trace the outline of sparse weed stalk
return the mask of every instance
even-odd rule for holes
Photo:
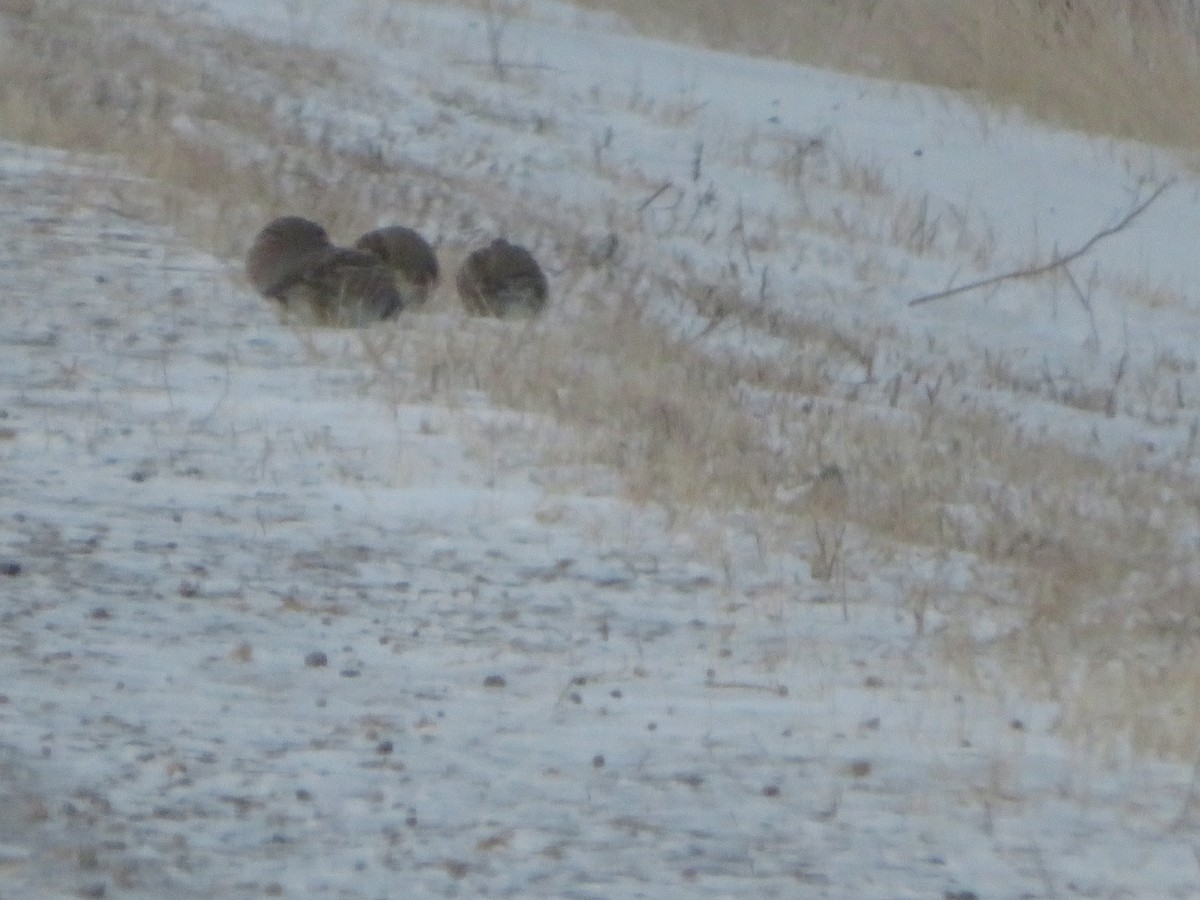
[[[496,78],[503,82],[507,79],[510,67],[504,46],[506,34],[517,12],[515,0],[481,0],[481,6],[484,18],[489,63]]]
[[[816,550],[815,557],[811,563],[812,575],[816,580],[826,582],[831,581],[844,565],[842,554],[846,533],[846,525],[838,523],[829,524],[818,520],[813,522],[813,534]]]
[[[850,159],[840,154],[835,157],[838,168],[838,187],[848,193],[877,198],[885,197],[891,195],[891,188],[881,167],[877,164],[855,159]]]
[[[941,229],[940,217],[931,211],[929,195],[925,195],[919,200],[901,203],[893,221],[891,238],[893,244],[900,247],[917,256],[927,255],[935,249]]]

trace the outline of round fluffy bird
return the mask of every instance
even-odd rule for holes
[[[325,228],[313,221],[299,216],[283,216],[273,220],[259,231],[247,255],[246,272],[253,287],[263,296],[273,298],[288,284],[293,281],[302,260],[333,247]]]
[[[432,246],[416,230],[398,225],[380,227],[362,235],[355,244],[355,248],[373,255],[392,272],[396,287],[405,307],[424,305],[439,281],[440,271],[436,255]]]
[[[306,324],[337,327],[362,327],[394,315],[403,305],[390,271],[373,255],[360,250],[336,247],[331,242],[324,228],[316,223],[298,216],[285,216],[272,221],[259,232],[247,256],[246,269],[249,280],[262,295],[280,304],[280,312],[285,320]]]
[[[459,295],[468,311],[476,315],[505,316],[513,314],[536,315],[545,307],[548,299],[548,284],[543,271],[528,250],[503,239],[496,239],[490,244],[471,253],[457,270],[456,283]]]

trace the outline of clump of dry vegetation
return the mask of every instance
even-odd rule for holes
[[[1181,706],[1200,684],[1200,623],[1194,569],[1175,536],[1200,501],[1185,472],[1196,446],[1173,466],[1132,457],[1116,462],[1012,427],[1005,415],[968,395],[966,374],[936,356],[882,380],[875,374],[876,345],[889,338],[882,324],[852,330],[818,315],[781,313],[764,302],[772,281],[760,258],[797,229],[851,245],[868,271],[884,245],[918,255],[935,252],[940,241],[977,260],[988,259],[991,243],[953,215],[942,219],[922,203],[892,196],[879,171],[815,145],[788,149],[766,168],[793,189],[819,178],[847,195],[848,203],[795,222],[755,222],[747,211],[726,207],[700,179],[691,188],[646,183],[643,207],[607,210],[604,224],[612,233],[645,235],[646,253],[598,243],[587,226],[597,211],[515,197],[501,172],[464,176],[453,161],[431,170],[377,146],[340,143],[290,113],[279,95],[336,94],[345,75],[339,60],[315,50],[172,20],[125,0],[95,4],[1,2],[0,131],[7,138],[106,155],[147,179],[113,201],[139,214],[159,217],[219,257],[237,261],[260,223],[278,214],[303,211],[342,235],[371,228],[380,209],[400,209],[472,229],[478,208],[502,207],[529,232],[546,234],[566,312],[538,323],[427,323],[420,317],[362,336],[358,363],[388,400],[456,403],[476,392],[527,417],[548,468],[607,467],[618,472],[630,497],[663,506],[675,521],[742,520],[756,533],[762,553],[810,559],[818,581],[861,579],[871,570],[900,583],[918,635],[932,610],[949,622],[943,641],[949,659],[972,677],[984,678],[996,659],[1063,704],[1069,728],[1089,740],[1115,734],[1148,751],[1188,756],[1200,741],[1200,717]],[[1097,47],[1110,26],[1082,0],[1063,18],[1041,3],[931,4],[901,0],[886,4],[754,4],[751,16],[716,1],[681,6],[711,42],[791,56],[817,52],[763,38],[802,34],[861,63],[874,53],[883,72],[954,84],[1021,99],[1034,82],[994,91],[1005,79],[978,58],[1008,42],[1049,65],[1057,46]],[[724,277],[661,263],[671,255],[654,241],[719,234],[730,248]],[[636,4],[623,11],[655,26],[683,15],[670,4]],[[980,611],[1011,626],[998,638],[976,639],[971,620]],[[1136,58],[1159,27],[1153,17],[1123,42]],[[928,573],[971,559],[972,585]],[[597,142],[596,171],[635,182],[640,173],[618,171]],[[1124,401],[1115,384],[1109,394],[1071,408],[1114,410]],[[857,296],[814,286],[815,300],[853,305]],[[487,102],[457,94],[442,97],[448,118],[463,104]],[[1107,127],[1156,136],[1148,118]],[[1046,100],[1070,109],[1080,84]],[[1000,361],[991,366],[994,378],[1022,390]],[[916,70],[939,55],[948,71]],[[662,297],[676,305],[676,319],[660,311]]]

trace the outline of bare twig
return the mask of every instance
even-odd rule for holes
[[[753,275],[754,269],[746,234],[745,218],[744,209],[741,201],[739,201],[737,211],[737,221],[734,227],[733,232],[737,234],[745,263],[747,272]]]
[[[673,186],[671,181],[665,182],[638,206],[637,212],[640,213],[650,206],[655,200]]]
[[[1117,411],[1117,393],[1121,382],[1125,374],[1129,356],[1128,349],[1126,349],[1119,361],[1115,372],[1114,373],[1113,383],[1107,399],[1105,413],[1108,418],[1114,418]]]
[[[547,63],[515,63],[501,59],[500,63],[506,73],[513,70],[525,71],[552,72],[560,73],[564,70]],[[484,61],[474,59],[459,58],[449,60],[450,64],[458,66],[495,69],[497,63],[490,60]]]
[[[502,49],[504,35],[513,18],[514,10],[510,4],[502,3],[499,10],[491,0],[487,1],[484,8],[486,33],[489,50],[490,65],[499,81],[506,81],[508,65],[504,59]]]
[[[789,690],[785,685],[779,684],[774,685],[745,682],[718,682],[710,677],[705,683],[705,687],[715,689],[724,689],[766,692],[780,696],[788,696]]]
[[[1069,268],[1064,267],[1064,272],[1067,278],[1068,283],[1088,316],[1091,333],[1091,339],[1094,346],[1098,348],[1100,344],[1100,337],[1093,309],[1088,294],[1083,291]],[[1094,270],[1090,281],[1094,283],[1096,279]]]
[[[1043,264],[1007,272],[951,288],[917,297],[909,301],[909,306],[915,306],[937,300],[944,299],[974,290],[992,286],[1008,281],[1033,279],[1068,265],[1085,255],[1101,242],[1125,229],[1175,183],[1175,179],[1170,179],[1158,185],[1152,193],[1115,224],[1098,232],[1073,251],[1063,254],[1055,254],[1049,262]]]

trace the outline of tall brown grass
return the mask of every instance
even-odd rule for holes
[[[848,0],[836,3],[819,0],[665,0],[651,4],[632,0],[575,0],[578,6],[615,12],[645,31],[674,38],[682,35],[711,47],[980,93],[991,103],[1018,107],[1033,116],[1078,129],[1200,150],[1200,117],[1191,114],[1200,98],[1200,14],[1191,0]]]

